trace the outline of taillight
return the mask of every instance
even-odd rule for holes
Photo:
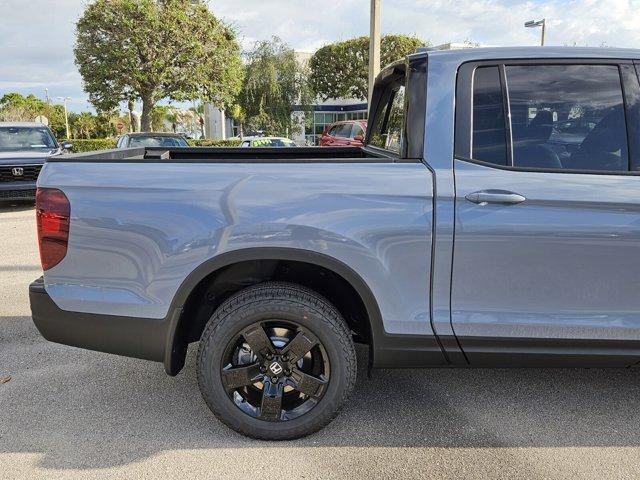
[[[70,205],[68,199],[62,191],[52,188],[38,188],[36,194],[36,209],[38,236],[40,255],[42,267],[45,271],[57,265],[66,255],[68,242],[70,219]]]

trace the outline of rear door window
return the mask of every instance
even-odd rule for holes
[[[624,104],[619,68],[615,65],[528,65],[524,66],[506,66],[506,74],[513,147],[513,166],[534,168],[607,171],[629,171],[629,159]]]

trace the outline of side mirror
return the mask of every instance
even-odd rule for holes
[[[360,142],[364,142],[364,136],[360,134],[354,137],[354,140]]]
[[[62,149],[69,151],[71,151],[73,148],[73,144],[67,141],[66,141],[61,144]]]

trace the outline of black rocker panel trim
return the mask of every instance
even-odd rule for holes
[[[464,336],[458,338],[472,367],[581,367],[586,368],[626,367],[632,366],[640,362],[640,340],[576,339],[550,338],[524,338],[474,337]]]

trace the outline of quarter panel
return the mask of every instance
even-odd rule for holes
[[[360,275],[378,300],[386,331],[390,333],[430,334],[429,293],[432,208],[432,179],[428,169],[419,163],[357,164],[161,164],[57,163],[46,165],[38,185],[61,188],[71,202],[71,224],[68,255],[60,264],[45,273],[46,289],[56,304],[64,310],[163,319],[180,284],[197,267],[220,253],[256,247],[288,247],[322,253],[335,258],[350,267]]]

